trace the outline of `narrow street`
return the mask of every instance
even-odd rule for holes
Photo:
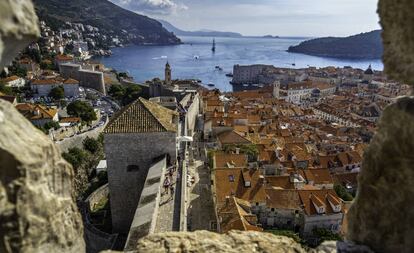
[[[189,190],[189,194],[190,202],[188,209],[188,231],[202,230],[214,230],[214,228],[212,229],[212,223],[216,223],[211,187],[210,174],[208,167],[204,166],[205,158],[202,151],[200,155],[198,148],[195,152],[194,157],[195,157],[194,164],[189,166],[189,174],[194,178],[194,182],[191,186]]]

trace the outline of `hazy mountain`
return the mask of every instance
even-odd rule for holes
[[[296,46],[289,47],[288,51],[290,52],[301,53],[316,56],[339,58],[358,59],[381,59],[383,52],[383,48],[381,36],[381,30],[376,30],[371,32],[365,33],[343,38],[333,37],[319,38],[306,41]]]
[[[67,21],[72,22],[77,22],[98,27],[103,34],[113,35],[117,35],[127,41],[137,44],[176,44],[181,42],[177,37],[162,27],[161,23],[148,17],[131,12],[116,5],[107,0],[34,0],[36,11],[40,19],[45,21],[53,28],[58,28]]]
[[[178,28],[174,26],[170,23],[166,21],[162,20],[158,20],[163,26],[163,27],[169,31],[174,33],[177,36],[192,36],[213,37],[242,37],[243,35],[239,33],[229,32],[225,32],[210,30],[189,31],[185,31]]]

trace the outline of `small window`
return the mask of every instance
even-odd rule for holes
[[[271,208],[271,211],[274,212],[275,210],[275,208]]]
[[[234,175],[229,175],[229,180],[230,182],[234,182],[235,178],[234,179]]]
[[[256,206],[259,206],[259,202],[256,202]]]
[[[210,224],[210,230],[213,231],[217,231],[217,222],[212,221]]]
[[[137,165],[128,165],[127,168],[127,172],[134,172],[139,171],[139,166]]]

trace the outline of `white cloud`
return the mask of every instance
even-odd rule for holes
[[[110,0],[114,3],[124,8],[134,11],[142,13],[153,14],[169,14],[174,13],[179,10],[187,10],[188,8],[186,5],[177,3],[173,0]]]

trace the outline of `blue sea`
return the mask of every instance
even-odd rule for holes
[[[365,69],[371,64],[375,70],[383,70],[383,64],[381,60],[348,60],[311,56],[286,52],[289,46],[298,44],[308,38],[251,38],[247,37],[241,38],[216,38],[216,53],[211,52],[213,38],[203,37],[180,37],[185,44],[166,46],[137,46],[133,45],[121,48],[114,48],[112,57],[98,58],[104,65],[122,72],[128,72],[139,83],[157,77],[163,78],[165,62],[169,62],[172,68],[173,79],[178,78],[182,79],[186,78],[199,79],[205,84],[213,83],[218,88],[224,91],[231,91],[232,87],[228,82],[232,80],[224,75],[231,72],[235,64],[245,65],[256,64],[267,64],[279,67],[304,68],[311,66],[318,67],[334,66],[338,67],[349,66]],[[215,66],[220,66],[223,70],[217,70]]]

